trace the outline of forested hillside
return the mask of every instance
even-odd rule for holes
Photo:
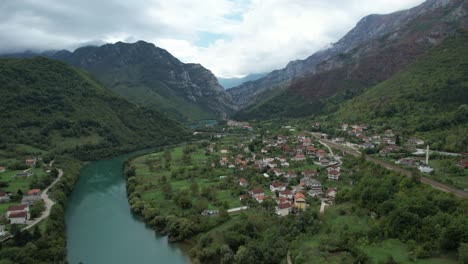
[[[45,150],[51,150],[58,154],[72,152],[77,156],[84,159],[92,159],[96,157],[108,155],[113,151],[123,151],[155,145],[167,144],[184,138],[187,134],[184,128],[176,122],[167,118],[155,110],[139,107],[114,94],[102,86],[87,73],[69,66],[61,62],[39,57],[31,59],[0,59],[0,88],[2,95],[0,99],[0,146],[4,149],[13,149],[14,144],[22,144]]]

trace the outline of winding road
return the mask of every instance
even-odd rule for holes
[[[420,181],[433,187],[434,188],[444,192],[451,193],[460,198],[464,199],[468,198],[468,192],[456,189],[449,186],[428,178],[421,175]],[[366,155],[365,156],[366,160],[382,166],[390,170],[398,172],[406,176],[411,177],[412,173],[408,170],[399,167]],[[321,139],[319,140],[334,148],[357,157],[361,156],[361,152],[355,150],[328,140]],[[312,135],[319,138],[319,136],[313,133]]]
[[[58,169],[58,173],[59,173],[56,179],[42,192],[41,197],[44,201],[45,205],[45,209],[42,213],[40,217],[33,219],[35,220],[28,221],[28,225],[22,229],[22,231],[27,230],[31,228],[50,215],[50,213],[52,206],[56,203],[50,199],[48,195],[49,190],[60,180],[63,175],[63,171],[62,169]]]

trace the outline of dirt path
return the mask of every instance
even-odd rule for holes
[[[31,228],[50,215],[50,213],[52,206],[56,203],[50,199],[48,195],[48,191],[60,180],[63,175],[63,171],[62,169],[58,169],[59,174],[58,175],[56,179],[42,192],[41,197],[44,200],[45,204],[45,209],[42,213],[41,216],[31,221],[28,221],[28,225],[22,229],[23,231]]]
[[[440,190],[444,192],[451,193],[460,198],[464,198],[464,199],[468,198],[468,193],[464,191],[453,188],[449,186],[428,178],[423,176],[422,176],[420,181],[431,186],[436,189]],[[378,164],[386,168],[403,174],[411,178],[412,174],[410,171],[377,159],[366,155],[365,157],[367,161],[374,162],[372,163]],[[357,157],[361,156],[361,153],[357,151],[336,143],[332,142],[328,140],[320,139],[323,142],[334,148],[338,149],[344,152],[352,155]],[[317,137],[314,133],[313,136]]]

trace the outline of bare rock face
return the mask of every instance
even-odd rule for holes
[[[80,48],[73,52],[62,51],[55,53],[53,57],[75,66],[85,69],[91,73],[108,87],[134,103],[152,107],[167,113],[180,120],[194,121],[198,118],[191,112],[198,112],[199,116],[210,118],[222,118],[232,112],[232,106],[231,96],[226,93],[215,77],[210,71],[199,64],[183,63],[165,50],[143,41],[139,41],[131,44],[119,42],[114,44],[108,44],[98,47],[86,47]]]
[[[242,109],[259,101],[258,97],[266,91],[271,90],[280,89],[290,85],[292,80],[306,75],[315,74],[343,66],[344,60],[332,59],[340,54],[349,53],[359,46],[371,40],[378,38],[395,31],[406,25],[411,21],[416,18],[434,10],[439,9],[448,8],[459,5],[461,1],[457,0],[429,0],[416,7],[385,15],[372,14],[365,17],[360,20],[353,29],[337,42],[333,44],[328,48],[317,52],[304,60],[298,60],[290,62],[285,68],[273,71],[264,77],[255,81],[245,83],[239,86],[229,89],[228,93],[232,96],[236,109]],[[448,19],[456,20],[466,14],[463,8],[459,7]],[[318,66],[318,65],[328,60],[332,60],[325,64]],[[352,56],[359,56],[355,54]]]

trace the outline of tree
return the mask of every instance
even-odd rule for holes
[[[41,214],[45,209],[45,204],[43,200],[41,199],[42,200],[35,201],[33,204],[31,211],[31,218],[36,218],[40,216]]]
[[[468,243],[461,243],[459,248],[458,249],[458,258],[460,263],[463,264],[468,264]]]

